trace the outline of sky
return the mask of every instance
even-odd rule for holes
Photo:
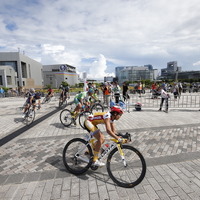
[[[87,72],[88,78],[103,79],[104,76],[115,76],[115,67],[122,66],[143,66],[150,63],[156,69],[166,68],[167,62],[174,61],[178,61],[178,66],[182,67],[182,71],[196,70],[200,70],[200,7],[199,0],[1,0],[0,5],[0,52],[15,52],[19,51],[45,65],[58,64],[68,64],[76,67],[78,73]]]

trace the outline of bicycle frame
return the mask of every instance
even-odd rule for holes
[[[105,140],[112,141],[111,145],[104,150],[104,152],[102,152],[99,156],[99,160],[105,159],[112,150],[116,147],[118,148],[118,151],[122,159],[124,166],[127,166],[126,163],[123,151],[121,147],[122,147],[122,144],[118,142],[119,141],[113,138],[108,138]],[[86,141],[89,142],[85,145],[89,145],[93,146],[94,145],[94,141],[95,141],[97,140],[90,135]],[[77,151],[77,154],[81,152],[80,150],[78,153]]]

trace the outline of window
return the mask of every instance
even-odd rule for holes
[[[17,62],[15,61],[0,61],[0,65],[6,66],[4,65],[12,66],[16,73],[17,71]]]
[[[26,63],[21,62],[22,76],[22,78],[27,78],[27,72]]]
[[[7,83],[8,85],[12,85],[12,81],[11,76],[7,76]]]
[[[0,85],[3,85],[3,80],[1,75],[0,78]]]

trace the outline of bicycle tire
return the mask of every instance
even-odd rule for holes
[[[28,126],[33,123],[33,122],[35,118],[35,112],[36,111],[32,110],[29,109],[26,113],[26,115],[24,119],[24,123]]]
[[[45,104],[46,102],[46,98],[45,96],[42,102],[42,104]]]
[[[46,97],[46,103],[49,103],[50,102],[52,97],[48,97],[47,99]]]
[[[66,127],[70,126],[71,125],[73,121],[71,111],[67,109],[65,109],[61,111],[60,116],[60,120],[62,124]]]
[[[90,109],[92,113],[95,112],[104,112],[104,108],[102,104],[98,103],[96,103],[90,108],[92,109]]]
[[[85,119],[89,116],[87,115],[93,114],[89,111],[84,111],[80,113],[79,116],[79,123],[82,128],[85,129],[84,123]]]
[[[76,175],[79,175],[85,173],[91,166],[92,165],[93,155],[91,147],[89,144],[87,145],[88,142],[83,139],[79,138],[75,138],[71,140],[65,145],[65,146],[63,150],[63,162],[67,170],[72,173]],[[77,154],[77,157],[74,156]],[[80,152],[77,151],[81,150],[80,151]],[[86,153],[87,151],[87,155]]]
[[[135,187],[137,185],[144,179],[146,172],[146,163],[144,158],[142,154],[135,148],[131,146],[127,145],[122,145],[122,148],[126,162],[127,165],[125,167],[117,148],[113,149],[108,156],[107,161],[107,170],[110,177],[116,184],[122,187],[129,188]]]

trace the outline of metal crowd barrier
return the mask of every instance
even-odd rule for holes
[[[171,93],[169,100],[168,98],[168,103],[170,108],[200,108],[200,96],[199,94],[195,95],[189,95],[191,94],[185,95],[181,95],[179,99],[179,97],[175,98]],[[131,95],[130,102],[130,107],[132,104],[132,107],[135,103],[140,102],[142,105],[142,107],[151,108],[157,108],[160,106],[161,98],[160,96],[156,98],[152,98],[152,96],[150,95],[141,95],[141,97],[140,97],[137,95]]]

